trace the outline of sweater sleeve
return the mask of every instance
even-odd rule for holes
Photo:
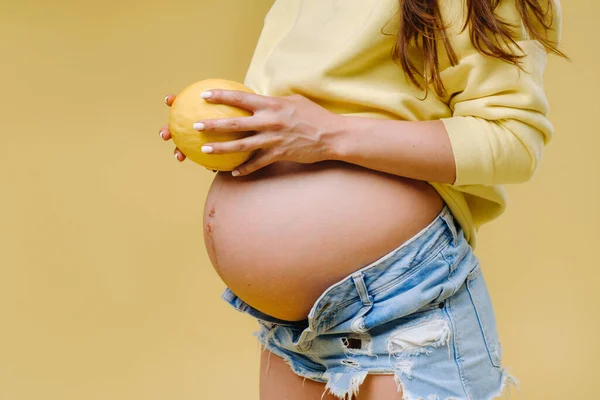
[[[474,48],[466,30],[450,38],[458,59],[458,64],[444,69],[440,74],[447,92],[445,99],[453,115],[441,119],[447,131],[456,163],[456,179],[452,186],[521,183],[530,179],[537,169],[545,146],[552,139],[553,127],[547,117],[549,106],[543,87],[543,75],[546,65],[548,52],[540,42],[529,38],[524,29],[522,37],[517,41],[522,50],[521,69],[517,66],[496,58],[483,55]],[[559,0],[554,0],[554,30],[549,31],[549,39],[558,43],[560,38],[561,13]],[[513,17],[518,15],[514,10]]]

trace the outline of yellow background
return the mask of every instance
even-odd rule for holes
[[[0,183],[0,399],[13,400],[121,400],[258,399],[258,355],[253,320],[231,308],[219,298],[224,286],[210,265],[202,240],[202,205],[214,174],[189,162],[179,164],[172,156],[173,145],[159,140],[158,129],[165,124],[168,112],[162,98],[197,80],[213,76],[242,81],[271,0],[199,0],[195,1],[119,0],[89,1],[61,0],[0,0]],[[495,305],[504,350],[504,362],[521,381],[521,392],[511,391],[511,398],[533,400],[598,398],[599,272],[598,251],[600,247],[598,100],[598,44],[595,32],[600,3],[586,0],[564,0],[564,48],[574,61],[569,63],[553,56],[545,79],[557,134],[546,151],[541,169],[529,184],[509,187],[510,207],[501,219],[482,229],[478,251]]]

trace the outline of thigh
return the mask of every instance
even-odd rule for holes
[[[403,392],[398,390],[393,374],[368,374],[359,389],[357,400],[404,400]]]
[[[280,357],[268,350],[261,344],[260,348],[261,352],[259,383],[260,400],[320,400],[325,390],[325,383],[314,381],[295,374],[287,363]],[[338,400],[338,399],[326,393],[321,400]]]
[[[326,384],[301,377],[295,374],[283,359],[267,350],[261,345],[260,375],[259,384],[260,400],[339,400],[339,398],[328,393],[324,395]],[[402,392],[398,392],[393,375],[377,374],[369,374],[360,387],[358,395],[354,400],[402,400]]]

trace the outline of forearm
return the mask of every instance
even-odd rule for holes
[[[337,115],[336,128],[332,132],[325,136],[331,152],[330,158],[362,166],[371,169],[409,178],[431,182],[444,183],[454,183],[456,176],[456,167],[453,153],[446,130],[442,122],[437,120],[431,121],[382,120],[370,118]]]

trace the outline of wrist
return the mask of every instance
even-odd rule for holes
[[[322,139],[325,149],[325,159],[332,160],[344,161],[344,150],[343,146],[344,142],[343,139],[346,131],[346,126],[350,117],[344,115],[332,113],[326,128],[322,135]]]

